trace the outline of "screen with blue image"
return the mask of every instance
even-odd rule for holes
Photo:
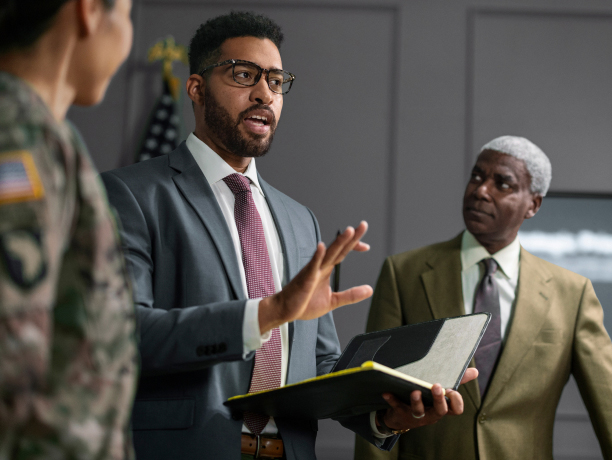
[[[612,335],[612,195],[604,195],[552,193],[544,197],[542,206],[536,216],[524,222],[519,233],[520,244],[530,253],[589,278],[592,282],[596,293],[604,310],[604,323],[608,333]]]

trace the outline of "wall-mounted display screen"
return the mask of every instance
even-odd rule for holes
[[[552,193],[544,198],[542,207],[534,217],[524,222],[519,233],[520,244],[532,254],[587,277],[592,281],[596,293],[604,309],[604,323],[608,332],[612,336],[612,195],[599,195]]]

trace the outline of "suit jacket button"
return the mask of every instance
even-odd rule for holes
[[[198,357],[199,357],[203,356],[206,352],[206,347],[201,345],[196,348],[196,353]]]
[[[485,415],[484,413],[480,416],[479,421],[482,424],[484,424],[487,419],[486,413]]]
[[[223,353],[227,351],[227,347],[226,343],[223,342],[218,345],[218,353]]]

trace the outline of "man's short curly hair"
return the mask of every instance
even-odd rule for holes
[[[228,39],[238,37],[253,37],[271,40],[279,50],[283,39],[283,34],[280,27],[268,17],[250,12],[233,12],[210,19],[198,28],[189,45],[189,65],[191,74],[198,74],[208,65],[215,63],[221,53],[220,46]]]

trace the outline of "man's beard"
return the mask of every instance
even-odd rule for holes
[[[276,121],[275,116],[268,106],[261,104],[255,104],[239,114],[236,120],[232,120],[228,111],[219,104],[207,86],[205,89],[205,121],[207,126],[229,152],[237,156],[244,157],[261,157],[267,153],[272,143],[276,126]],[[256,109],[267,109],[271,117],[270,124],[270,130],[268,135],[259,135],[251,133],[249,139],[239,131],[239,125],[246,116],[247,113]]]

